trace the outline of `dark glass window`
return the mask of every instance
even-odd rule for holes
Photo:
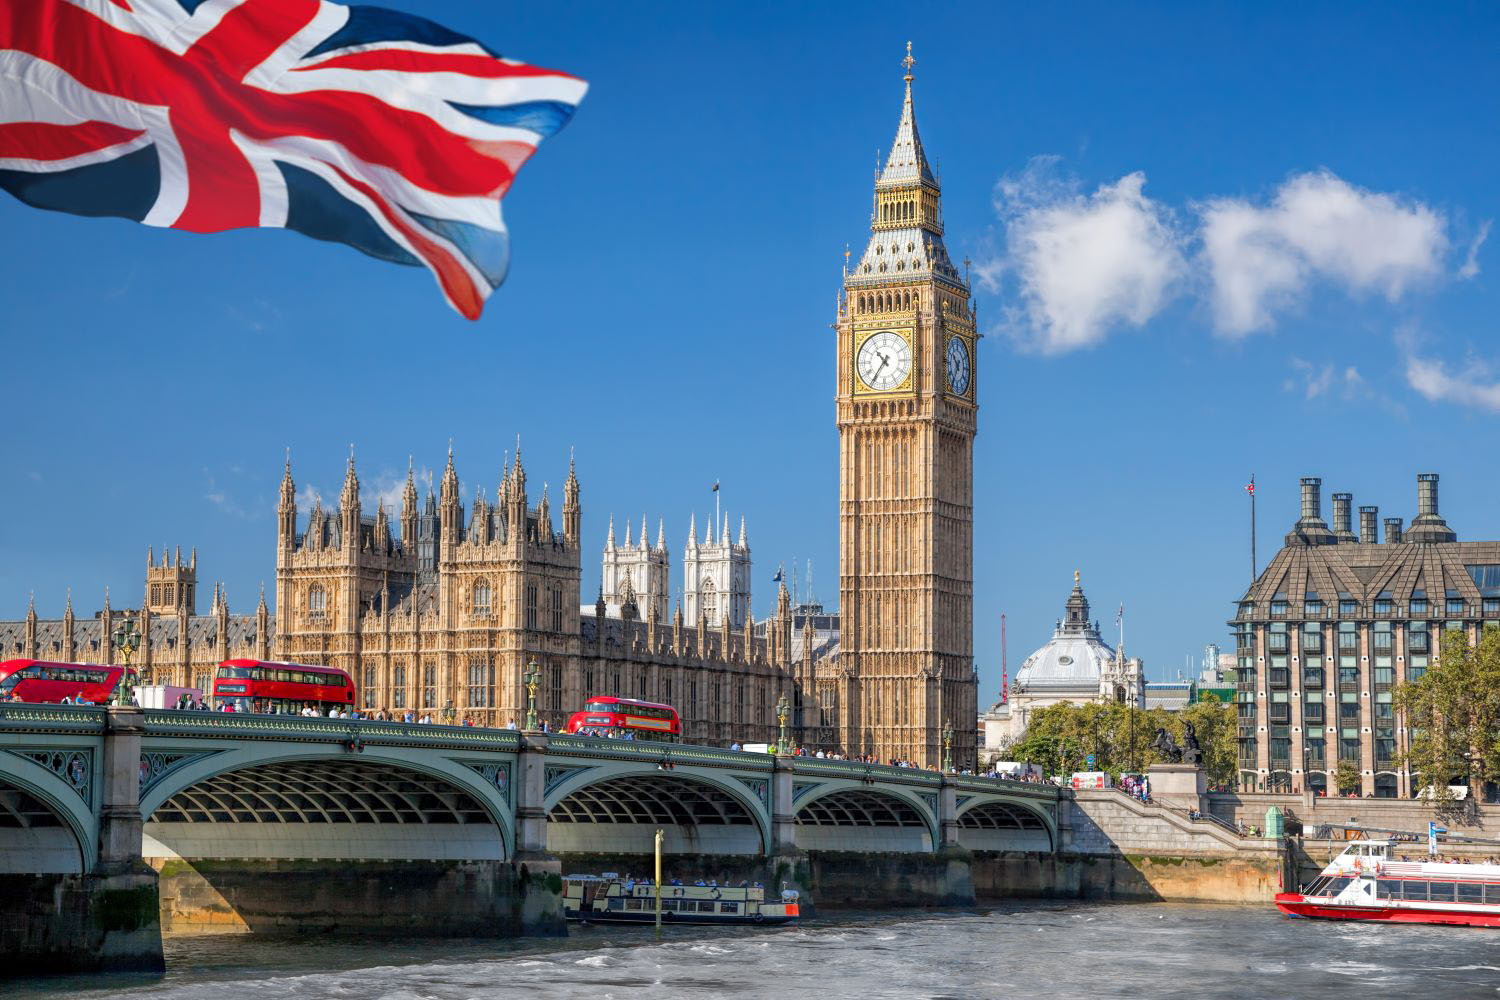
[[[1303,686],[1306,688],[1322,688],[1324,679],[1323,669],[1319,667],[1308,667],[1303,669]]]
[[[1341,600],[1339,603],[1339,612],[1341,616],[1355,616],[1357,606],[1355,600]]]
[[[1288,608],[1288,602],[1284,600],[1273,600],[1271,603],[1270,614],[1274,617],[1283,617],[1287,614]]]
[[[1403,891],[1404,898],[1408,900],[1424,900],[1428,898],[1428,883],[1421,881],[1404,880]]]
[[[1286,652],[1289,647],[1289,637],[1287,633],[1283,632],[1271,632],[1267,634],[1267,648],[1272,652]]]
[[[1429,899],[1433,901],[1443,901],[1450,902],[1455,901],[1455,884],[1451,882],[1430,882],[1429,887]]]
[[[1465,603],[1461,598],[1455,599],[1451,598],[1446,601],[1446,614],[1452,617],[1456,617],[1463,616],[1466,612]]]
[[[1414,597],[1410,603],[1410,613],[1413,615],[1425,615],[1428,611],[1428,601],[1424,598]]]
[[[1483,903],[1483,885],[1476,883],[1458,883],[1457,888],[1457,897],[1459,902],[1470,903]]]

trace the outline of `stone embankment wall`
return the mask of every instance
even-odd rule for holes
[[[234,859],[203,860],[157,859],[151,863],[159,870],[161,930],[170,935],[249,933],[268,936],[323,933],[365,936],[502,937],[564,933],[560,899],[561,883],[555,873],[533,872],[501,861],[329,861]]]
[[[1208,811],[1231,823],[1264,826],[1266,810],[1273,806],[1309,827],[1325,824],[1344,824],[1425,834],[1428,822],[1435,820],[1453,832],[1500,839],[1500,806],[1479,804],[1467,801],[1443,805],[1412,799],[1317,797],[1301,794],[1224,793],[1208,794]]]
[[[1157,804],[1144,804],[1117,790],[1083,790],[1066,793],[1060,807],[1062,826],[1058,853],[1054,857],[1012,854],[980,855],[975,867],[975,886],[981,897],[1013,894],[1112,899],[1257,903],[1271,900],[1285,879],[1287,859],[1281,842],[1257,838],[1243,838],[1208,819],[1191,820],[1186,814]]]

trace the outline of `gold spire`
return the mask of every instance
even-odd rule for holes
[[[909,39],[906,43],[906,54],[904,58],[901,62],[905,69],[905,74],[903,78],[906,83],[910,84],[913,79],[912,69],[917,62],[912,55],[912,43]]]
[[[1080,571],[1077,569],[1075,569],[1075,587],[1080,586]]]

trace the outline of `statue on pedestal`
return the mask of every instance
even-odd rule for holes
[[[1167,763],[1177,764],[1183,762],[1183,752],[1178,746],[1170,734],[1163,728],[1158,728],[1152,747],[1160,753]]]
[[[1184,745],[1181,756],[1184,763],[1196,766],[1202,766],[1203,751],[1196,736],[1195,728],[1191,722],[1184,722],[1184,728],[1185,732]]]

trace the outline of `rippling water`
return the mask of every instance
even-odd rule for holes
[[[1287,919],[1270,908],[1159,904],[1022,904],[964,914],[836,915],[791,928],[670,928],[659,945],[644,928],[575,928],[568,941],[341,943],[275,943],[239,937],[169,940],[167,977],[157,980],[91,978],[10,984],[10,989],[46,996],[237,1000],[364,998],[383,1000],[472,1000],[507,997],[764,997],[875,998],[1043,996],[1060,998],[1141,997],[1277,998],[1398,996],[1413,991],[1444,1000],[1500,994],[1500,930],[1339,924]]]

